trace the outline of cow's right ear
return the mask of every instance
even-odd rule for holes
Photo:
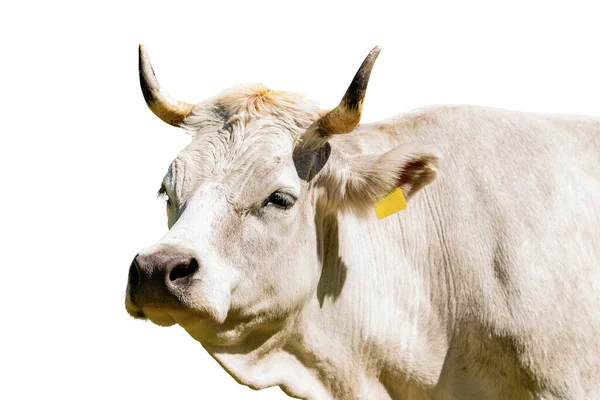
[[[374,205],[397,188],[401,189],[408,202],[417,192],[436,179],[440,156],[439,151],[433,147],[411,144],[397,147],[383,154],[375,155],[360,155],[349,157],[331,157],[326,168],[322,172],[319,179],[325,187],[327,195],[327,203],[335,209],[348,209],[354,212],[361,213],[373,210]]]

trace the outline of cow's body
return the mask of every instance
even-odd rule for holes
[[[189,248],[202,263],[193,296],[159,301],[155,292],[135,292],[149,307],[128,300],[130,314],[145,316],[160,324],[179,323],[195,338],[240,382],[258,389],[279,384],[289,395],[310,399],[600,399],[600,123],[596,118],[528,114],[471,106],[430,107],[374,124],[360,125],[349,134],[330,138],[330,157],[317,175],[301,180],[301,192],[311,194],[298,199],[298,224],[277,231],[279,224],[289,224],[278,215],[252,226],[250,240],[242,229],[247,213],[225,218],[229,205],[235,209],[239,199],[219,200],[229,192],[215,178],[220,170],[235,187],[246,188],[247,182],[218,162],[205,170],[202,165],[241,145],[227,160],[242,160],[246,173],[255,174],[271,160],[266,155],[247,157],[253,149],[264,154],[267,141],[275,140],[278,144],[268,146],[279,161],[309,126],[300,122],[286,139],[263,136],[271,124],[252,125],[272,117],[252,116],[230,131],[229,144],[221,147],[219,136],[202,131],[218,125],[214,120],[242,101],[219,100],[197,108],[183,125],[196,136],[172,167],[167,180],[191,209],[170,212],[171,231],[156,245],[139,254],[148,258],[174,246]],[[394,149],[404,149],[401,154],[418,152],[433,144],[441,161],[436,180],[409,197],[408,209],[379,221],[372,209],[355,212],[356,204],[332,212],[331,204],[356,195],[351,191],[370,179],[370,174],[354,181],[354,167],[376,168],[380,163],[393,168]],[[412,182],[400,179],[407,191],[434,167],[424,167],[434,156],[423,150],[425,156],[401,171],[415,170]],[[248,288],[235,290],[238,275],[261,286],[255,297]],[[262,138],[243,147],[234,129]],[[353,160],[353,156],[392,154],[373,163]],[[308,122],[318,114],[308,104],[301,107]],[[195,319],[187,311],[199,310],[211,318]],[[295,156],[294,163],[301,178],[300,166],[305,158]],[[281,254],[270,264],[271,252]],[[341,180],[343,189],[330,189]],[[269,233],[260,229],[269,223]]]
[[[348,398],[468,399],[595,398],[600,396],[600,172],[600,119],[537,115],[474,107],[431,107],[375,124],[361,125],[352,136],[336,138],[340,141],[360,142],[360,146],[374,152],[384,152],[401,143],[414,141],[436,143],[444,160],[436,183],[425,188],[406,210],[383,220],[342,215],[323,220],[319,238],[324,247],[323,272],[315,298],[307,305],[295,326],[291,344],[276,346],[272,356],[212,353],[241,382],[258,388],[285,383],[291,393],[312,398]],[[241,342],[240,352],[252,347]]]

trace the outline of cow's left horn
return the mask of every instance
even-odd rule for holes
[[[193,104],[188,103],[177,100],[170,96],[165,90],[161,88],[154,72],[147,53],[143,44],[139,44],[139,75],[141,88],[146,102],[151,111],[162,120],[173,126],[179,127],[184,118],[190,114],[193,108]]]
[[[318,124],[319,130],[323,136],[329,136],[335,134],[344,134],[352,131],[359,124],[362,110],[362,105],[373,66],[381,50],[379,46],[375,46],[367,56],[359,69],[338,106],[319,119]]]

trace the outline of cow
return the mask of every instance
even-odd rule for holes
[[[474,106],[428,106],[378,122],[359,124],[368,81],[380,48],[376,46],[363,61],[338,106],[327,111],[297,93],[271,90],[261,84],[238,85],[196,105],[174,99],[159,84],[144,47],[139,45],[139,76],[144,99],[155,116],[191,135],[191,141],[171,163],[158,192],[165,197],[169,230],[158,242],[138,252],[130,266],[126,294],[126,309],[131,316],[162,326],[180,325],[239,383],[257,390],[277,385],[292,398],[317,399],[599,399],[600,390],[600,119],[593,117],[537,114]],[[407,205],[382,218],[377,213],[376,206],[399,190]]]

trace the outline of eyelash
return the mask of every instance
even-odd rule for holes
[[[164,199],[165,203],[170,207],[172,204],[172,202],[166,191],[166,189],[163,185],[159,190],[157,194],[158,197]]]
[[[294,206],[297,199],[293,196],[289,194],[281,192],[273,192],[268,198],[263,201],[263,207],[268,206],[266,205],[272,204],[276,207],[286,210]]]

